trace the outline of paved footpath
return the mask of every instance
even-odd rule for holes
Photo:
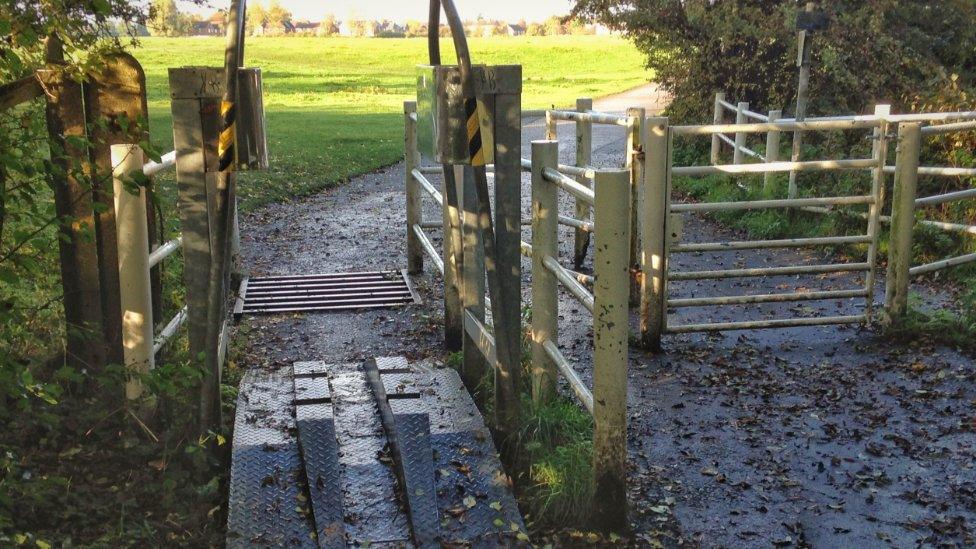
[[[639,539],[659,538],[677,522],[681,538],[664,540],[706,546],[914,547],[920,545],[971,545],[976,543],[976,384],[973,358],[924,341],[892,342],[871,328],[826,326],[794,329],[667,336],[664,354],[654,355],[631,349],[629,393],[632,521]],[[261,209],[242,220],[243,251],[253,274],[284,274],[400,268],[405,267],[403,165],[398,164],[314,196]],[[441,281],[430,266],[416,281],[426,303],[421,307],[340,315],[310,315],[248,320],[242,327],[251,339],[244,367],[274,369],[297,360],[358,361],[370,356],[400,355],[443,361],[439,337]],[[859,277],[842,276],[733,279],[673,284],[674,296],[737,295],[856,287]],[[673,322],[706,322],[791,316],[858,314],[864,301],[839,300],[793,304],[750,305],[733,309],[683,309]],[[681,255],[675,261],[676,271],[838,262],[817,251],[763,250]],[[564,295],[560,303],[560,346],[587,382],[591,381],[591,321],[587,311]],[[621,165],[625,139],[621,128],[601,127],[594,131],[594,165]],[[596,102],[596,110],[621,111],[632,105],[658,110],[666,100],[650,85]],[[685,217],[685,242],[746,239],[705,216]],[[522,155],[528,157],[530,140],[542,138],[542,121],[526,120]],[[573,160],[572,124],[560,124],[562,161]],[[560,255],[569,264],[571,232],[562,228]],[[529,181],[523,178],[523,215],[529,215]],[[938,305],[945,297],[921,288],[923,300]],[[425,199],[427,219],[440,219],[438,211]],[[523,260],[523,287],[527,289],[531,265]],[[564,213],[571,213],[570,200],[563,200]]]

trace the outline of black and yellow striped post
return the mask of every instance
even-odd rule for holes
[[[482,138],[480,118],[477,99],[472,97],[466,98],[464,104],[465,109],[468,146],[471,167],[486,166],[484,148],[484,144]]]
[[[221,103],[220,118],[221,116],[221,130],[218,140],[218,171],[223,172],[234,171],[237,163],[236,158],[236,108],[234,100],[224,100]]]

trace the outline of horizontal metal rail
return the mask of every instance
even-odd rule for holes
[[[556,259],[547,255],[543,260],[544,265],[569,292],[572,296],[578,300],[589,312],[593,313],[595,300],[594,295],[585,288],[576,278],[576,273],[560,265]]]
[[[827,325],[850,324],[859,324],[867,321],[867,315],[855,315],[851,316],[837,316],[802,318],[776,319],[766,320],[695,324],[668,326],[665,332],[672,333],[683,333],[759,329]]]
[[[419,170],[415,169],[411,172],[412,175],[421,186],[439,205],[443,206],[443,198],[441,194]]]
[[[915,276],[964,264],[976,262],[976,253],[973,253],[925,264],[910,268],[909,271],[910,276]]]
[[[935,205],[950,202],[976,198],[976,188],[957,191],[943,194],[915,199],[915,206]]]
[[[764,122],[769,120],[768,116],[746,109],[742,110],[742,114],[750,118],[756,119]],[[739,112],[738,106],[727,101],[719,99],[718,102],[720,104],[728,110],[735,112]]]
[[[155,338],[153,349],[153,354],[156,354],[168,343],[187,320],[187,308],[185,305],[166,325]]]
[[[143,169],[144,176],[152,176],[164,170],[175,167],[176,155],[176,151],[174,150],[163,155],[158,163],[153,161],[144,164]]]
[[[936,122],[952,120],[976,120],[976,111],[952,111],[954,112],[931,113],[917,113],[897,115],[878,116],[874,115],[846,115],[827,117],[807,117],[804,121],[811,122],[857,121],[877,121],[884,120],[890,123],[911,122]],[[787,122],[795,122],[796,118],[785,118],[779,120]]]
[[[497,363],[497,355],[494,337],[485,325],[472,314],[469,310],[465,309],[463,322],[465,331],[474,343],[490,365],[494,368]]]
[[[931,176],[954,177],[976,177],[976,168],[942,167],[920,167],[916,170],[918,175]],[[883,171],[887,174],[893,174],[896,170],[896,166],[886,166]]]
[[[592,393],[583,382],[554,342],[550,340],[546,340],[542,345],[546,353],[556,366],[558,370],[566,379],[570,387],[590,414],[593,415],[593,397]]]
[[[976,121],[969,121],[963,122],[934,125],[924,127],[920,130],[923,135],[937,135],[972,130],[976,130]]]
[[[160,262],[181,247],[183,242],[183,237],[181,235],[175,239],[168,241],[148,255],[148,267],[153,268]]]
[[[804,301],[841,299],[867,297],[868,293],[866,289],[851,290],[821,291],[772,294],[767,294],[736,296],[729,296],[668,299],[667,306],[673,308],[714,306],[721,305],[736,305]]]
[[[741,147],[737,147],[734,139],[730,138],[724,134],[716,134],[719,138],[721,140],[730,145],[733,149],[737,148],[744,154],[751,157],[758,159],[764,162],[767,160],[764,156],[753,150],[743,146]]]
[[[431,259],[443,278],[444,274],[444,263],[434,246],[421,227],[415,224],[411,227],[420,242],[423,249]]]
[[[598,124],[616,125],[618,126],[629,127],[634,124],[635,118],[624,115],[616,115],[592,111],[583,112],[560,110],[551,110],[549,112],[554,119],[558,120],[588,122]]]
[[[828,197],[787,199],[729,202],[695,203],[680,203],[671,205],[671,212],[691,212],[762,209],[773,208],[792,208],[808,206],[872,204],[875,198],[869,194],[860,196]]]
[[[748,268],[740,269],[716,270],[677,272],[668,272],[668,279],[674,281],[732,278],[777,276],[783,276],[807,274],[819,274],[849,272],[866,272],[871,268],[869,263],[848,263],[845,264],[807,265],[783,267]]]
[[[699,243],[677,244],[671,246],[671,251],[675,253],[688,252],[703,252],[737,250],[818,246],[826,246],[871,243],[872,239],[869,235],[858,235],[856,236],[799,238],[770,240],[739,241]]]
[[[563,164],[558,164],[555,171],[568,175],[583,177],[589,179],[594,179],[596,172],[595,168],[585,167],[580,167]],[[521,158],[520,163],[523,171],[527,172],[531,172],[531,159]]]
[[[520,243],[520,254],[525,257],[530,257],[531,259],[532,253],[532,248],[531,244],[527,243],[526,241],[522,240]]]
[[[727,101],[723,99],[717,99],[718,103],[722,106],[728,110],[733,111],[737,111],[738,109],[737,105],[734,104]]]
[[[799,122],[781,119],[774,122],[739,124],[680,125],[671,127],[672,133],[676,135],[711,135],[717,133],[765,133],[773,131],[787,132],[792,131],[823,131],[868,129],[879,126],[881,120],[876,117],[866,117],[862,119],[822,120],[809,119]]]
[[[672,174],[676,176],[690,176],[720,174],[768,173],[798,171],[819,171],[874,168],[878,162],[873,159],[845,159],[843,160],[800,161],[795,162],[785,161],[751,164],[739,164],[692,166],[677,166],[672,168]]]
[[[976,225],[968,225],[931,220],[922,219],[917,221],[916,223],[944,230],[950,232],[958,232],[976,235]]]
[[[542,175],[545,179],[559,187],[570,194],[592,206],[595,200],[594,190],[585,186],[573,179],[557,171],[550,168],[543,168]]]
[[[558,217],[558,223],[562,225],[577,228],[584,232],[593,233],[594,231],[594,226],[592,222],[584,221],[566,216],[560,215]]]

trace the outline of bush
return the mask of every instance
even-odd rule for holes
[[[668,112],[675,119],[699,122],[710,112],[715,91],[724,91],[736,101],[748,101],[760,109],[785,108],[795,103],[797,42],[794,23],[799,3],[792,0],[577,0],[573,14],[597,20],[628,35],[647,56],[647,66],[655,71],[657,81],[675,97]],[[809,113],[865,112],[874,103],[891,102],[896,111],[948,109],[973,106],[973,74],[976,69],[976,4],[971,0],[943,0],[908,2],[893,0],[830,0],[819,3],[832,19],[829,29],[814,36]]]

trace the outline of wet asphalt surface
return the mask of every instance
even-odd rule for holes
[[[893,342],[871,326],[816,327],[666,336],[663,354],[650,354],[631,347],[629,388],[632,519],[637,546],[656,540],[666,544],[711,547],[853,547],[974,546],[976,537],[976,365],[972,357],[925,341]],[[242,249],[251,275],[400,269],[406,265],[402,163],[308,198],[269,206],[242,218]],[[297,360],[360,361],[369,357],[401,355],[443,361],[441,279],[429,263],[425,273],[414,280],[425,304],[392,310],[247,318],[237,329],[248,340],[241,367],[276,369]],[[817,275],[673,283],[673,297],[752,294],[864,287],[860,275]],[[670,316],[670,324],[863,313],[864,298],[828,301],[685,309]],[[811,249],[679,254],[672,265],[675,271],[860,261],[864,259],[831,257]],[[563,292],[560,299],[560,346],[587,382],[591,379],[592,330],[590,314]],[[746,239],[704,216],[684,217],[684,243]],[[608,166],[622,163],[623,133],[614,127],[594,131],[594,165]],[[573,162],[572,125],[560,125],[562,162]],[[541,121],[526,120],[522,156],[528,157],[530,140],[542,136]],[[948,298],[923,286],[915,288],[929,308],[943,307]],[[561,260],[570,264],[572,231],[561,226]],[[530,190],[527,174],[523,179],[523,216],[528,217]],[[425,219],[440,220],[439,210],[425,196]],[[527,304],[530,262],[523,259],[523,301]],[[876,302],[883,296],[883,278],[878,275]],[[563,196],[563,214],[572,213],[571,201]],[[439,230],[431,229],[432,240],[440,247]],[[527,226],[522,239],[532,242]]]

